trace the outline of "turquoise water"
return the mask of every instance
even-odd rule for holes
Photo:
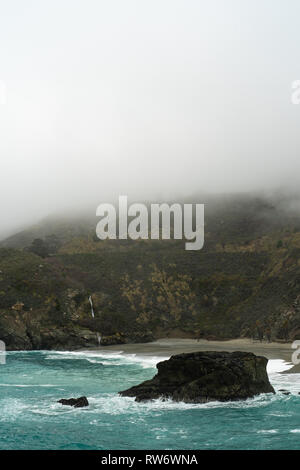
[[[277,372],[283,365],[281,361],[269,361],[270,379],[275,389],[285,388],[291,391],[291,395],[263,395],[247,401],[222,404],[216,403],[197,405],[157,401],[140,405],[130,398],[118,397],[117,392],[154,376],[156,359],[118,354],[73,353],[48,351],[44,352],[12,352],[7,354],[7,365],[0,365],[0,449],[213,449],[300,449],[300,375],[282,375]],[[75,409],[55,403],[59,398],[77,397],[85,394],[90,402],[89,408]]]

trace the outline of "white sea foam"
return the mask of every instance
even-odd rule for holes
[[[0,401],[0,405],[1,411],[0,421],[14,421],[17,417],[18,415],[22,413],[28,408],[28,404],[27,404],[23,401],[21,399],[9,398],[5,398]]]
[[[256,432],[259,434],[273,434],[278,433],[278,430],[272,429],[270,430],[260,430]]]
[[[80,360],[84,359],[92,363],[101,363],[105,361],[109,361],[109,365],[114,366],[114,365],[131,364],[140,364],[144,368],[155,368],[156,364],[161,361],[168,359],[170,357],[153,356],[123,353],[123,351],[102,351],[92,351],[94,352],[86,351],[75,352],[71,351],[48,351],[50,352],[43,351],[46,355],[46,360],[56,360],[59,358],[65,360],[72,360],[76,359]]]
[[[292,363],[288,363],[283,360],[279,359],[274,359],[276,360],[269,360],[267,366],[267,370],[268,374],[277,373],[279,373],[287,370],[293,367],[293,365]]]
[[[147,402],[137,403],[134,398],[126,397],[121,397],[114,393],[109,393],[96,396],[89,396],[90,407],[86,408],[81,408],[65,407],[58,403],[51,403],[47,400],[42,400],[36,405],[31,402],[18,400],[9,400],[5,399],[2,404],[2,419],[7,420],[15,419],[16,416],[24,412],[30,415],[43,416],[58,416],[62,414],[77,414],[84,413],[93,416],[93,424],[96,425],[103,415],[114,416],[132,416],[133,423],[145,421],[149,415],[152,417],[159,416],[165,412],[177,411],[200,410],[208,410],[229,408],[234,409],[256,408],[263,406],[267,406],[274,397],[269,395],[263,395],[248,400],[233,402],[211,402],[203,404],[191,404],[169,400],[163,400],[159,399]]]
[[[300,391],[300,374],[282,374],[282,372],[287,371],[294,366],[293,365],[282,360],[270,360],[268,364],[267,368],[269,379],[275,390],[277,393],[281,389],[287,390],[289,392],[293,395],[297,395]],[[289,398],[288,394],[285,398]]]
[[[282,399],[282,396],[270,394],[264,394],[250,399],[238,401],[224,402],[215,401],[206,403],[199,404],[179,402],[172,401],[171,399],[157,399],[145,402],[136,402],[134,398],[128,397],[123,397],[113,394],[108,394],[90,398],[90,411],[97,413],[104,413],[116,415],[123,414],[145,415],[167,411],[181,410],[181,411],[197,409],[208,409],[227,408],[236,409],[253,408],[268,406],[270,402],[278,399]]]

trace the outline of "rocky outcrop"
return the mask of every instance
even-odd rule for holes
[[[60,403],[63,405],[71,406],[77,408],[85,407],[89,406],[89,403],[86,397],[84,396],[78,398],[62,399],[57,402]]]
[[[176,401],[181,401],[189,403],[203,403],[211,401],[230,401],[250,398],[262,393],[275,393],[269,381],[266,369],[268,360],[264,357],[257,356],[252,353],[242,352],[197,352],[173,356],[168,360],[157,364],[158,373],[154,378],[120,393],[121,396],[135,397],[137,401],[142,401],[160,398],[170,398]]]
[[[127,331],[129,332],[118,332],[113,335],[107,336],[102,336],[101,342],[101,346],[107,346],[128,343],[144,343],[154,341],[154,337],[151,331],[139,332],[141,331],[131,331],[133,332]]]
[[[108,336],[102,336],[101,341],[101,346],[108,346],[113,345],[122,344],[126,343],[126,339],[123,333],[116,333],[116,334]]]
[[[155,338],[151,330],[147,330],[143,331],[131,331],[133,332],[128,331],[126,335],[126,342],[135,343],[144,343],[151,342],[155,340]]]

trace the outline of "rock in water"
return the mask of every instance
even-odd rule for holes
[[[62,399],[57,402],[60,403],[63,405],[72,406],[76,408],[84,407],[89,406],[89,403],[86,397],[84,396],[78,398]]]
[[[160,398],[170,398],[176,401],[182,401],[188,403],[203,403],[211,401],[227,401],[251,398],[261,393],[276,393],[269,381],[266,369],[268,360],[264,357],[258,356],[252,353],[244,352],[195,352],[176,355],[167,360],[157,364],[158,374],[152,379],[144,382],[127,390],[120,392],[121,396],[136,397],[136,401],[142,401]]]

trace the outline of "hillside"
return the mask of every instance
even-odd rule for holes
[[[205,247],[199,251],[184,251],[184,241],[99,241],[95,236],[96,218],[92,216],[64,219],[51,218],[2,242],[0,246],[0,338],[6,342],[8,349],[65,349],[99,344],[97,335],[102,335],[102,344],[148,341],[165,335],[224,339],[242,336],[282,340],[300,339],[300,218],[295,210],[286,211],[286,200],[273,202],[258,196],[212,196],[206,199],[205,234]],[[95,317],[91,316],[90,295],[92,299]]]

